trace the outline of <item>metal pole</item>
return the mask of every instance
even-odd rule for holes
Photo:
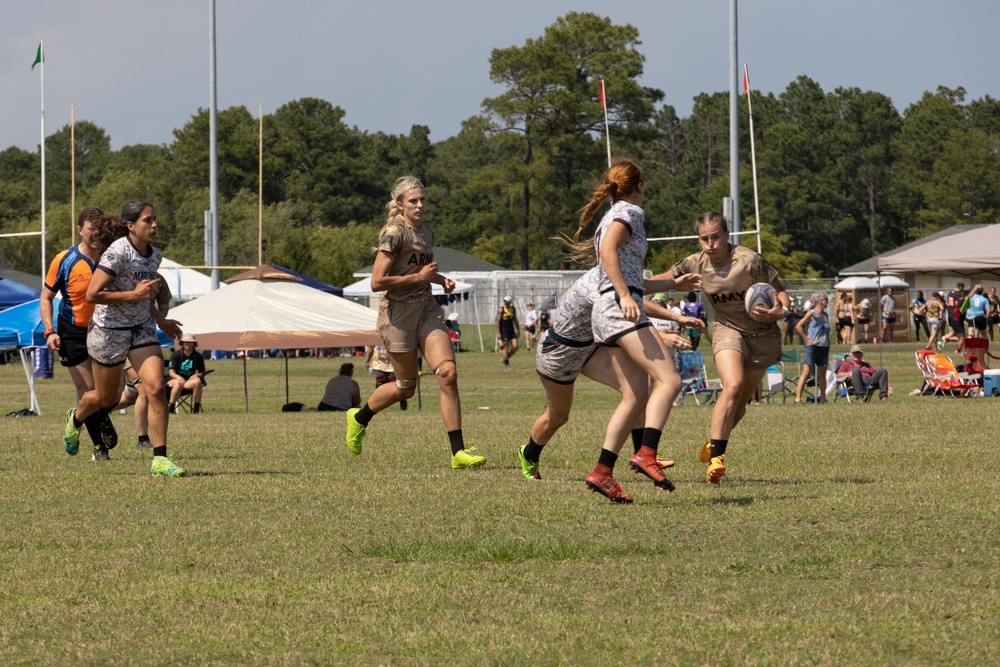
[[[41,113],[40,122],[41,142],[40,147],[41,169],[41,277],[44,285],[46,274],[46,236],[47,232],[46,227],[46,174],[45,145],[45,123],[44,100],[44,51],[43,44],[41,41],[39,48],[42,54],[42,60],[40,64],[41,98]]]
[[[741,244],[741,238],[738,232],[742,231],[740,199],[740,167],[739,144],[739,77],[738,54],[737,0],[730,0],[730,19],[729,23],[730,33],[730,169],[730,196],[733,202],[732,232],[736,233],[731,238],[731,242],[735,244]]]
[[[219,244],[220,243],[218,189],[217,102],[216,63],[215,0],[209,0],[210,8],[210,209],[212,213],[212,266],[220,266]],[[217,290],[220,285],[220,270],[214,267],[211,274],[212,289]]]

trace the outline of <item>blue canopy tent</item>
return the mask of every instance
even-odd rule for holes
[[[289,274],[298,278],[301,284],[317,289],[326,293],[341,297],[343,296],[343,291],[341,288],[331,285],[295,271],[278,265],[273,265],[274,268]]]
[[[10,308],[33,300],[37,300],[40,296],[40,292],[32,288],[11,280],[0,277],[0,312]]]
[[[0,312],[0,350],[19,350],[31,393],[32,407],[36,414],[41,414],[34,388],[33,363],[29,360],[32,348],[45,348],[44,326],[41,319],[39,298]],[[164,332],[157,330],[161,346],[170,346],[173,342]],[[57,294],[53,304],[54,311],[57,312],[62,298]]]

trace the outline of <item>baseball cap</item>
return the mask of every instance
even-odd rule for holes
[[[180,342],[186,342],[197,343],[196,339],[194,335],[189,333],[186,333],[181,336]]]
[[[855,345],[850,348],[850,352],[851,354],[856,353],[863,353],[863,348],[859,345]]]
[[[503,298],[503,302],[508,303],[510,303],[512,299],[511,298],[510,296],[504,296]]]

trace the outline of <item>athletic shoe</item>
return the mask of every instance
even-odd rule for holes
[[[346,435],[346,442],[348,447],[352,454],[359,455],[362,453],[363,444],[362,442],[367,428],[356,421],[356,414],[361,410],[358,408],[351,408],[346,413],[347,428]]]
[[[629,460],[629,465],[634,472],[642,474],[649,478],[655,486],[671,491],[675,488],[672,482],[663,475],[661,467],[658,464],[655,456],[648,456],[643,454],[643,448]]]
[[[451,462],[451,467],[456,470],[460,469],[476,467],[485,464],[487,457],[471,453],[477,448],[470,447],[459,451],[453,455]]]
[[[711,459],[711,440],[706,440],[702,447],[699,449],[698,454],[699,461],[703,463],[709,463]]]
[[[109,461],[110,459],[108,448],[107,448],[102,445],[96,445],[93,451],[93,455],[91,460],[96,462],[105,461]]]
[[[151,470],[151,474],[154,476],[178,477],[187,475],[186,470],[178,466],[170,459],[164,456],[154,456],[152,461]]]
[[[623,492],[619,484],[614,480],[612,476],[599,473],[595,470],[586,477],[586,485],[591,490],[605,496],[614,503],[627,504],[634,503],[633,498]]]
[[[726,473],[726,468],[724,464],[725,455],[723,454],[712,458],[708,467],[706,474],[706,482],[710,484],[719,484],[721,479]]]
[[[118,442],[118,434],[109,415],[105,415],[101,421],[99,426],[104,447],[109,450],[115,448]]]
[[[510,371],[513,369],[512,368],[508,360],[503,360],[503,364],[505,372],[506,371]]]
[[[76,412],[76,408],[70,408],[67,413],[66,423],[64,431],[63,441],[65,446],[65,450],[67,454],[73,456],[77,454],[79,449],[80,431],[79,427],[74,426],[73,421]]]
[[[533,480],[537,481],[542,479],[540,473],[538,472],[539,462],[529,462],[524,456],[524,450],[527,445],[523,445],[518,449],[517,453],[523,475],[526,480]]]
[[[662,469],[663,469],[675,466],[675,461],[671,459],[667,459],[657,458],[656,461],[657,465]]]
[[[153,449],[153,445],[149,439],[138,439],[136,447],[140,451],[145,450],[149,450]]]

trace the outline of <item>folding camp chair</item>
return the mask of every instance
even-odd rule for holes
[[[802,351],[797,348],[783,348],[781,354],[779,365],[782,371],[783,379],[783,403],[789,395],[794,396],[797,390],[797,385],[801,374],[802,360]],[[815,398],[814,394],[809,388],[810,386],[815,387],[815,382],[810,380],[803,391],[804,396],[803,401],[807,403],[810,398]],[[789,374],[794,372],[794,376]]]
[[[967,362],[965,370],[971,373],[981,374],[990,368],[989,363],[989,359],[996,359],[1000,360],[1000,357],[993,355],[989,352],[989,340],[985,338],[973,337],[963,339],[962,343],[961,352]]]
[[[682,382],[680,401],[683,405],[685,396],[692,395],[698,406],[702,404],[701,397],[707,403],[715,402],[722,387],[721,379],[708,379],[703,355],[696,351],[680,351],[677,355],[677,363]]]
[[[185,388],[182,392],[175,405],[175,414],[179,414],[182,412],[190,413],[194,411],[193,398],[192,390]],[[166,385],[170,378],[166,376],[165,381],[165,388],[168,401],[171,393],[171,388]],[[205,378],[208,374],[214,372],[214,369],[207,370],[202,378],[202,387],[207,385]]]
[[[947,355],[939,353],[934,356],[934,372],[939,384],[942,395],[957,397],[968,397],[981,395],[981,389],[980,383],[983,374],[959,372],[953,361]]]

